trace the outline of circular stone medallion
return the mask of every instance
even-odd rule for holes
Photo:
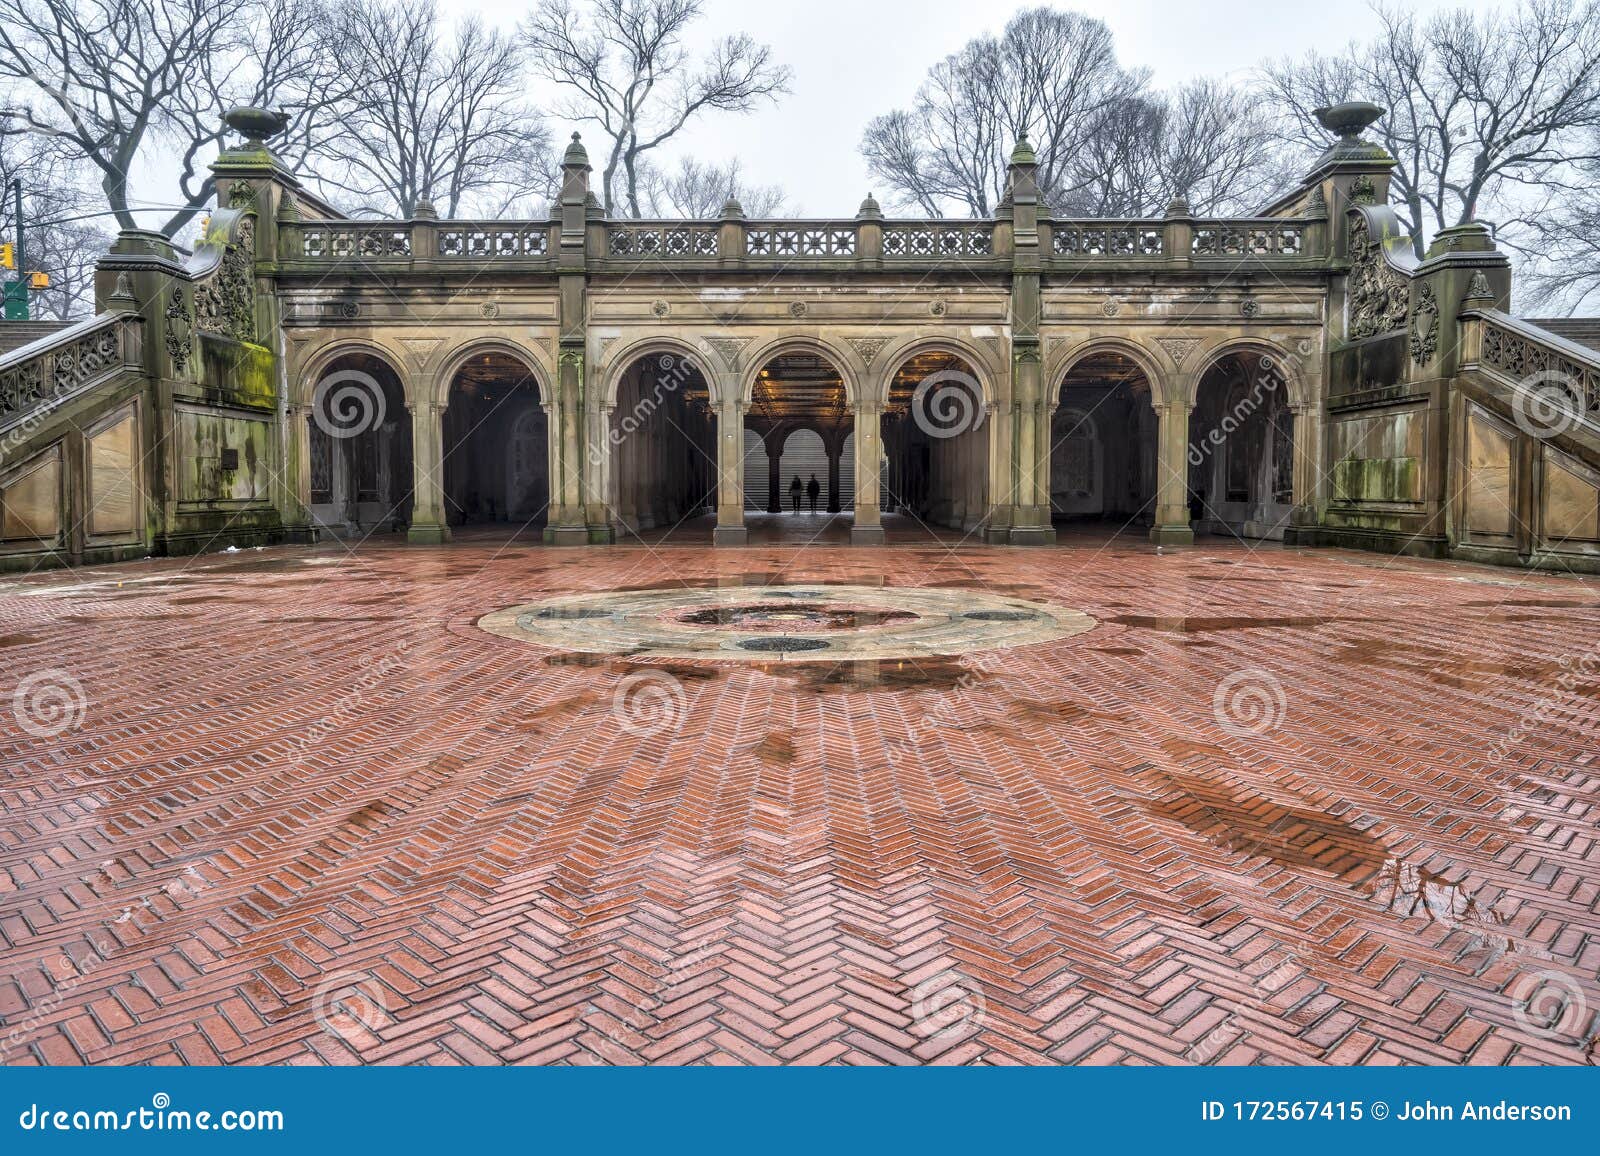
[[[1054,641],[1092,629],[1096,620],[1076,610],[969,590],[910,587],[827,586],[813,583],[805,586],[738,586],[572,593],[494,612],[479,619],[478,626],[491,633],[560,650],[651,658],[702,659],[749,662],[896,659],[958,654]]]

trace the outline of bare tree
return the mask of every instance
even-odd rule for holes
[[[135,169],[170,170],[161,160],[177,150],[176,180],[156,208],[169,214],[159,228],[173,237],[213,199],[214,183],[204,164],[223,142],[222,112],[231,105],[280,101],[293,116],[288,148],[314,137],[339,89],[336,62],[321,49],[318,36],[328,26],[319,0],[0,0],[0,80],[7,81],[19,99],[15,117],[31,131],[61,139],[95,170],[107,204],[121,228],[137,227],[140,206],[129,182]]]
[[[0,230],[10,241],[16,238],[15,206],[9,190],[13,178],[22,181],[27,268],[18,272],[42,271],[50,276],[49,289],[30,292],[30,307],[35,317],[65,320],[93,313],[93,267],[113,240],[105,225],[109,214],[101,209],[98,195],[83,178],[83,165],[64,144],[52,138],[0,130],[0,193]]]
[[[455,216],[467,202],[480,208],[521,190],[530,173],[538,170],[549,143],[547,130],[526,103],[523,70],[513,41],[469,17],[446,34],[432,0],[411,0],[398,4],[375,0],[353,0],[338,9],[331,42],[350,82],[348,93],[338,107],[340,128],[315,146],[312,158],[319,185],[357,199],[364,210],[410,216],[423,199],[432,202],[447,216]]]
[[[1003,195],[1008,152],[1019,137],[1028,136],[1038,157],[1040,189],[1054,203],[1075,193],[1072,160],[1098,123],[1143,88],[1144,74],[1125,70],[1117,63],[1111,33],[1101,21],[1073,12],[1036,8],[1016,13],[999,38],[982,36],[931,68],[910,109],[893,112],[870,121],[860,149],[874,175],[886,184],[894,201],[939,216],[954,205],[972,216],[989,216]]]
[[[753,218],[771,217],[785,211],[786,197],[780,186],[751,184],[741,177],[739,160],[735,159],[722,166],[685,157],[674,171],[663,172],[646,163],[640,167],[640,185],[642,201],[650,216],[660,218],[708,219],[718,217],[729,198],[737,200],[746,215]]]
[[[1299,142],[1316,149],[1327,140],[1315,124],[1314,109],[1343,100],[1372,99],[1390,110],[1374,129],[1377,139],[1397,160],[1390,193],[1420,255],[1433,230],[1485,217],[1505,231],[1528,223],[1524,209],[1549,191],[1572,186],[1578,165],[1596,159],[1594,128],[1600,125],[1600,6],[1593,0],[1528,0],[1509,11],[1453,10],[1422,20],[1400,7],[1378,7],[1382,30],[1376,39],[1331,56],[1314,53],[1299,61],[1282,61],[1264,70],[1271,97],[1292,118]]]
[[[523,25],[522,33],[537,72],[570,93],[560,111],[566,118],[596,124],[607,141],[602,175],[603,201],[609,214],[618,210],[619,192],[629,216],[640,217],[640,166],[649,153],[674,137],[695,116],[710,111],[747,112],[787,91],[790,70],[773,62],[770,49],[741,34],[718,39],[696,63],[682,41],[686,30],[701,14],[701,0],[586,0],[581,9],[571,0],[544,0]]]
[[[1175,196],[1183,196],[1193,211],[1204,216],[1248,213],[1293,182],[1271,123],[1255,94],[1210,80],[1197,80],[1170,92],[1127,97],[1104,111],[1073,156],[1062,184],[1070,188],[1056,208],[1069,213],[1096,216],[1146,217],[1160,215]]]

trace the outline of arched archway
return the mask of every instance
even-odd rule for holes
[[[752,436],[760,436],[766,454],[765,471],[759,476],[748,460],[745,475],[747,524],[766,537],[801,534],[804,541],[843,534],[852,514],[835,512],[845,435],[853,428],[854,418],[846,377],[836,363],[815,346],[789,343],[767,358],[749,380],[745,419],[747,447]],[[817,480],[816,513],[821,522],[800,524],[782,515],[796,512],[792,484],[799,481],[799,509],[811,517],[810,481]]]
[[[363,536],[382,530],[401,530],[410,522],[413,504],[412,434],[402,381],[392,364],[368,350],[340,354],[321,363],[305,386],[307,413],[308,505],[313,525],[318,531],[340,537]]]
[[[448,379],[443,426],[443,483],[446,517],[451,527],[509,525],[515,531],[546,525],[550,493],[549,478],[548,419],[542,405],[541,389],[532,369],[518,357],[498,347],[474,351],[462,357]]]
[[[744,440],[742,477],[743,481],[743,507],[745,511],[767,511],[769,504],[770,468],[766,440],[762,435],[753,429],[746,427],[743,431]]]
[[[1123,350],[1105,348],[1088,351],[1069,366],[1060,380],[1050,424],[1049,487],[1052,522],[1059,523],[1104,522],[1111,530],[1133,525],[1147,526],[1153,523],[1156,494],[1157,417],[1153,405],[1154,386],[1145,367]]]
[[[670,530],[716,506],[716,428],[707,378],[698,363],[674,349],[647,349],[620,366],[614,381],[615,400],[606,429],[611,466],[608,501],[617,536],[638,536],[642,531]]]
[[[882,482],[882,509],[901,512],[920,522],[971,532],[983,529],[989,514],[989,424],[984,387],[971,360],[943,348],[927,348],[906,356],[890,378],[882,431],[886,468]]]
[[[1242,349],[1221,353],[1199,376],[1195,407],[1190,417],[1188,461],[1191,519],[1197,531],[1249,538],[1282,539],[1293,508],[1294,439],[1288,380],[1277,357],[1259,350]]]

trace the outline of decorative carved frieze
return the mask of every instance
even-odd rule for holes
[[[1381,243],[1372,237],[1365,215],[1357,213],[1352,215],[1349,238],[1350,271],[1348,277],[1349,322],[1348,337],[1353,340],[1401,329],[1406,325],[1410,292],[1409,279],[1388,264],[1383,255]]]
[[[1200,343],[1198,338],[1173,337],[1156,337],[1156,342],[1167,354],[1175,365],[1180,365]]]
[[[181,374],[186,371],[192,348],[192,316],[186,300],[184,288],[180,285],[174,287],[171,298],[164,312],[166,322],[165,347],[175,370]]]
[[[248,216],[239,222],[235,240],[227,245],[218,269],[196,288],[194,304],[194,325],[199,330],[221,334],[240,341],[254,341],[256,337],[254,298],[254,219]]]
[[[1428,281],[1421,281],[1416,286],[1416,301],[1410,334],[1410,351],[1413,361],[1422,366],[1431,360],[1436,350],[1440,325],[1440,312],[1433,286]]]
[[[705,344],[714,351],[727,369],[737,371],[740,367],[743,349],[749,344],[749,338],[715,337],[705,338]]]
[[[888,343],[888,338],[848,338],[849,342],[861,358],[864,365],[870,367],[874,359]]]

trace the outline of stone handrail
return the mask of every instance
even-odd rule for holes
[[[141,367],[142,318],[128,310],[104,313],[0,356],[0,431],[36,417],[77,395],[103,383],[118,372]]]
[[[1165,252],[1165,222],[1157,220],[1085,218],[1081,219],[1057,219],[1051,222],[1052,250],[1055,256],[1068,258],[1121,258],[1162,257]]]
[[[1541,401],[1544,407],[1557,406],[1585,424],[1600,432],[1600,353],[1498,310],[1486,309],[1462,312],[1463,368],[1491,372],[1518,390],[1518,396]]]
[[[758,220],[744,222],[745,256],[785,260],[801,258],[845,257],[856,255],[859,250],[857,222],[853,220]]]
[[[1198,257],[1212,256],[1227,257],[1299,257],[1307,254],[1307,220],[1281,218],[1228,218],[1196,220],[1193,225],[1192,255]]]
[[[780,262],[970,262],[1004,264],[1010,256],[1009,232],[998,235],[996,219],[882,219],[748,220],[736,216],[710,220],[606,220],[599,223],[602,239],[590,259],[614,263],[713,265]],[[517,259],[543,262],[555,252],[557,224],[547,221],[476,221],[442,220],[388,221],[319,219],[295,222],[291,230],[291,262],[409,262],[414,259],[489,263]],[[1174,243],[1173,219],[1045,218],[1050,238],[1045,256],[1070,262],[1160,259],[1174,257],[1277,260],[1316,257],[1309,230],[1316,222],[1305,218],[1181,219],[1187,231]]]

